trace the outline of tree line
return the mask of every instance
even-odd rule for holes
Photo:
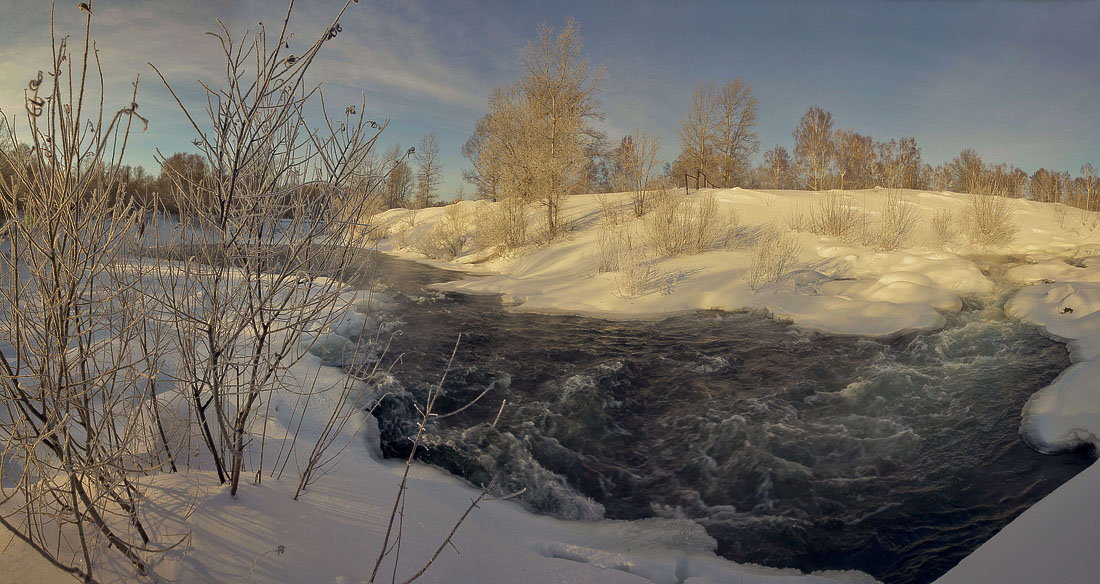
[[[367,153],[353,174],[356,178],[349,188],[376,195],[375,204],[385,208],[406,207],[426,207],[438,204],[437,195],[442,176],[437,138],[434,132],[424,136],[415,148],[404,149],[397,143],[380,155],[372,151]],[[201,191],[213,183],[215,178],[205,158],[199,154],[178,152],[158,159],[159,173],[153,174],[140,165],[121,165],[117,168],[102,171],[104,185],[110,192],[106,195],[123,204],[133,203],[138,207],[178,215],[184,210],[183,191]],[[10,151],[11,156],[0,156],[0,181],[11,187],[16,207],[21,207],[19,188],[18,169],[13,166],[12,160],[31,160],[31,146],[0,141],[0,154]],[[286,187],[308,183],[307,176],[287,176]],[[29,174],[32,169],[22,169]]]
[[[1010,164],[985,162],[974,149],[965,149],[949,161],[934,166],[922,160],[921,149],[913,136],[878,140],[850,128],[838,128],[831,113],[814,104],[804,113],[792,133],[793,151],[776,144],[754,161],[762,149],[757,131],[759,105],[749,82],[738,77],[719,85],[712,81],[700,82],[693,91],[688,111],[677,121],[678,155],[669,161],[659,159],[659,137],[641,130],[613,140],[595,128],[593,122],[604,119],[597,93],[605,70],[588,66],[578,23],[571,18],[559,32],[544,22],[520,54],[522,72],[517,82],[491,90],[488,110],[460,151],[472,166],[461,173],[478,198],[539,204],[551,235],[561,229],[561,206],[565,196],[578,193],[635,192],[686,185],[807,190],[890,188],[943,190],[1060,202],[1100,211],[1100,180],[1092,164],[1081,166],[1078,175],[1042,167],[1031,174]],[[438,141],[433,131],[409,149],[396,144],[378,155],[373,150],[356,171],[359,188],[376,193],[378,208],[425,207],[440,204],[438,193],[442,178]],[[196,185],[210,176],[204,160],[196,154],[176,153],[158,161],[162,167],[156,176],[140,166],[122,166],[117,196],[178,213],[174,183],[182,177]],[[14,170],[0,166],[0,180],[11,183]],[[637,212],[644,212],[646,198],[639,195]]]
[[[1098,211],[1100,182],[1091,163],[1081,167],[1079,175],[1042,168],[1030,174],[1012,165],[984,162],[974,149],[965,149],[950,161],[934,166],[924,161],[915,137],[878,140],[852,129],[837,128],[831,113],[816,105],[810,107],[792,131],[793,152],[778,144],[763,152],[760,164],[752,164],[759,151],[758,104],[749,82],[737,77],[720,85],[708,80],[694,88],[689,109],[676,124],[680,151],[672,161],[658,160],[659,139],[641,130],[612,141],[591,124],[603,118],[597,94],[604,69],[592,69],[583,53],[579,25],[572,19],[558,32],[544,22],[521,54],[522,73],[516,83],[492,90],[488,110],[461,151],[472,167],[462,174],[481,199],[537,202],[544,208],[550,232],[560,228],[560,202],[565,195],[668,188],[686,183],[704,186],[810,190],[888,188],[947,190],[1073,204]]]

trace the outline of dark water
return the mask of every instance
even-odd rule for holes
[[[809,570],[858,568],[886,582],[931,582],[1011,520],[1090,463],[1087,453],[1045,456],[1028,449],[1018,437],[1019,412],[1028,397],[1070,364],[1064,347],[1003,316],[998,299],[969,305],[940,332],[905,335],[889,341],[820,335],[755,314],[700,312],[653,322],[618,322],[578,317],[523,315],[505,313],[496,297],[476,297],[425,290],[425,284],[453,279],[453,273],[377,256],[377,284],[394,299],[385,311],[403,333],[394,340],[384,364],[401,354],[384,383],[404,389],[376,410],[386,455],[407,456],[408,438],[415,430],[413,407],[439,379],[459,333],[464,335],[437,411],[447,413],[492,387],[475,406],[433,425],[420,458],[482,485],[494,477],[503,492],[528,487],[521,503],[537,512],[575,519],[685,517],[698,521],[719,543],[718,553],[735,561]]]

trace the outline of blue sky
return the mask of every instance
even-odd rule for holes
[[[761,151],[778,144],[791,148],[791,133],[803,113],[814,103],[833,113],[836,124],[881,139],[915,136],[926,162],[941,163],[970,146],[986,160],[1016,164],[1030,172],[1041,166],[1076,173],[1083,163],[1100,164],[1100,1],[986,2],[953,0],[711,2],[363,0],[352,5],[341,23],[344,31],[326,50],[315,71],[331,103],[356,102],[365,91],[371,117],[392,120],[382,142],[412,145],[426,132],[438,133],[444,172],[443,197],[454,192],[467,165],[458,151],[487,107],[489,90],[518,79],[520,51],[542,20],[560,28],[571,15],[578,20],[591,63],[605,66],[601,97],[606,118],[600,125],[613,140],[638,128],[661,136],[664,159],[677,155],[676,121],[686,113],[693,86],[705,80],[720,82],[739,76],[752,83],[759,105]],[[188,126],[145,61],[155,62],[191,103],[197,105],[196,79],[217,82],[218,46],[202,34],[222,19],[231,30],[255,29],[257,21],[280,22],[286,6],[281,0],[150,2],[95,0],[93,24],[107,71],[108,102],[126,103],[129,80],[141,73],[140,111],[151,119],[150,129],[136,139],[129,162],[153,168],[153,148],[168,152],[190,149]],[[36,0],[0,0],[0,109],[20,113],[25,81],[48,62],[49,3]],[[341,4],[339,0],[299,0],[292,26],[307,45]],[[57,4],[59,28],[79,33],[75,0]]]

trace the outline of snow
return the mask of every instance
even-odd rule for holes
[[[500,294],[519,311],[542,313],[577,313],[612,318],[639,318],[700,309],[762,309],[806,327],[830,333],[881,336],[938,328],[945,323],[939,311],[959,309],[963,295],[991,293],[993,284],[971,259],[922,243],[928,236],[918,227],[912,238],[917,245],[904,251],[879,251],[803,232],[794,235],[801,245],[798,268],[785,285],[767,287],[754,293],[746,281],[752,258],[751,242],[754,231],[770,226],[783,230],[789,215],[809,212],[821,194],[792,191],[750,191],[739,188],[713,191],[721,209],[738,217],[741,244],[694,255],[669,258],[643,257],[654,267],[644,295],[624,296],[615,284],[616,273],[596,273],[593,259],[598,249],[601,203],[596,195],[571,196],[564,210],[577,227],[567,238],[548,245],[529,247],[507,256],[486,258],[484,252],[471,252],[445,266],[470,268],[475,276],[439,286],[445,289],[470,293]],[[438,208],[416,211],[390,210],[378,220],[391,235],[379,243],[379,249],[406,258],[424,260],[407,243],[425,235],[447,215]],[[946,206],[960,214],[967,197],[959,195],[921,193],[905,192],[906,200],[918,213],[920,225],[926,225],[935,211]],[[842,193],[850,205],[868,208],[867,222],[873,221],[884,192],[871,190]],[[492,205],[482,202],[463,202],[458,204],[468,216],[486,212]],[[1073,237],[1068,233],[1056,238],[1020,238],[1027,245],[1061,243]],[[638,239],[644,239],[643,220],[635,219],[624,226]],[[628,194],[606,196],[625,206]],[[1030,202],[1013,201],[1032,213]]]
[[[996,249],[972,248],[962,239],[936,243],[925,228],[938,210],[960,215],[968,197],[952,193],[903,192],[905,199],[917,209],[919,227],[901,250],[884,251],[803,232],[793,235],[802,249],[786,283],[753,289],[747,283],[753,231],[773,226],[784,232],[785,217],[809,209],[819,193],[732,189],[713,192],[721,207],[739,216],[741,243],[690,256],[641,258],[646,279],[638,294],[623,294],[619,272],[599,273],[594,267],[601,224],[601,202],[593,195],[570,197],[565,208],[577,228],[565,239],[502,256],[475,249],[449,262],[424,259],[406,245],[447,219],[446,209],[391,210],[378,218],[390,234],[377,248],[395,255],[466,271],[468,275],[440,287],[464,292],[501,295],[516,311],[586,313],[609,318],[640,318],[699,309],[762,309],[806,327],[833,333],[881,336],[939,328],[967,296],[995,294],[997,286],[979,267],[978,255],[1011,257],[1005,277],[1023,286],[1006,305],[1008,315],[1041,326],[1049,335],[1068,342],[1075,365],[1034,396],[1023,411],[1022,432],[1037,449],[1050,452],[1098,442],[1100,434],[1100,390],[1094,380],[1100,360],[1100,232],[1084,213],[1028,201],[1010,201],[1020,230],[1013,242]],[[381,545],[404,465],[377,459],[377,432],[368,419],[357,418],[340,439],[353,441],[338,465],[294,501],[297,473],[291,464],[282,480],[264,475],[262,484],[243,484],[238,499],[232,499],[207,468],[147,477],[144,512],[160,532],[185,535],[181,546],[156,558],[157,573],[171,581],[358,582],[367,580]],[[454,549],[446,548],[420,582],[816,583],[874,581],[859,572],[802,573],[729,562],[714,555],[715,543],[697,524],[684,520],[571,522],[533,515],[512,501],[483,501],[458,530]],[[1094,582],[1100,579],[1100,508],[1093,499],[1100,488],[1100,469],[1095,464],[1018,518],[943,578],[942,582]],[[412,575],[435,551],[478,491],[459,479],[431,467],[412,466],[397,581]],[[299,339],[304,355],[284,381],[287,387],[318,382],[334,389],[348,381],[339,370],[324,366],[324,358],[345,348],[358,331],[378,325],[374,315],[353,311],[333,327]],[[265,424],[270,447],[300,431],[299,440],[310,445],[326,424],[328,407],[317,407],[295,416],[296,392],[282,391],[271,394],[273,412]],[[66,582],[70,580],[18,542],[0,538],[0,582]],[[882,207],[878,190],[841,193],[873,221]],[[98,551],[108,572],[99,575],[104,582],[130,581],[129,567],[108,550]],[[492,207],[487,202],[462,202],[458,207],[472,215]],[[367,299],[348,291],[340,300],[365,309]],[[176,227],[158,218],[159,242]],[[394,577],[392,556],[383,564],[384,582]],[[627,219],[624,228],[641,234],[640,221]],[[386,298],[375,295],[370,310],[386,307]]]
[[[1026,440],[1038,450],[1053,453],[1084,446],[1100,447],[1100,386],[1097,375],[1100,370],[1100,282],[1094,280],[1098,271],[1095,267],[1080,269],[1062,274],[1067,280],[1030,286],[1017,293],[1005,306],[1009,314],[1042,327],[1050,336],[1066,341],[1074,364],[1047,387],[1034,394],[1024,408],[1021,431]],[[1026,274],[1029,278],[1038,272],[1049,279],[1058,269],[1041,265]]]

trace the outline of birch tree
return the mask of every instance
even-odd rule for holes
[[[778,189],[787,189],[792,188],[794,171],[790,156],[785,148],[778,145],[764,153],[763,173],[767,188]]]
[[[727,187],[739,186],[747,177],[751,157],[759,151],[759,141],[755,129],[758,120],[757,101],[751,91],[751,84],[738,78],[724,84],[717,97],[718,113],[715,132],[720,185]]]
[[[836,171],[836,187],[842,189],[858,189],[870,187],[873,181],[874,159],[873,143],[871,137],[859,134],[853,130],[837,130],[834,135],[834,159]]]
[[[387,208],[400,208],[408,205],[414,182],[413,173],[407,162],[410,152],[402,149],[400,144],[396,144],[383,155],[383,167],[385,174],[382,180],[382,193],[383,205]]]
[[[559,33],[545,22],[539,27],[536,39],[528,44],[520,56],[524,72],[517,84],[495,88],[490,97],[490,113],[481,120],[475,133],[464,147],[464,155],[474,163],[474,171],[466,173],[467,180],[478,186],[479,193],[542,205],[545,211],[547,237],[554,237],[562,231],[561,207],[565,196],[575,193],[585,185],[588,145],[603,138],[590,124],[592,120],[602,118],[596,96],[603,70],[590,71],[588,60],[583,54],[579,25],[571,18]]]
[[[952,188],[958,192],[975,194],[980,191],[983,169],[983,161],[975,150],[967,148],[960,152],[949,164],[952,181]]]
[[[684,173],[693,174],[701,171],[708,177],[717,178],[718,174],[715,154],[717,147],[716,118],[719,95],[713,82],[699,83],[693,92],[691,106],[687,116],[679,121],[677,133],[681,143],[681,153],[677,165]]]
[[[433,131],[422,138],[415,155],[415,159],[417,166],[416,177],[417,199],[417,206],[424,208],[433,205],[434,191],[441,181],[441,168],[438,161],[439,151],[436,135]]]
[[[826,189],[828,185],[829,172],[833,157],[832,127],[833,123],[832,114],[815,105],[805,113],[793,134],[795,145],[794,153],[803,183],[807,189],[818,191]]]
[[[579,24],[571,18],[557,35],[547,22],[540,25],[536,39],[528,44],[520,58],[525,74],[520,83],[531,114],[540,122],[533,125],[540,132],[539,145],[547,158],[544,180],[532,185],[537,199],[545,208],[548,235],[552,237],[561,230],[561,204],[565,195],[572,194],[582,180],[585,161],[584,144],[600,134],[588,125],[590,120],[602,119],[596,94],[603,73],[601,69],[590,75],[588,59],[583,55]]]
[[[659,138],[639,130],[632,135],[623,138],[620,144],[612,153],[612,171],[611,184],[614,192],[632,192],[632,209],[637,217],[643,215],[649,210],[649,188],[657,163],[657,155],[660,145]]]

